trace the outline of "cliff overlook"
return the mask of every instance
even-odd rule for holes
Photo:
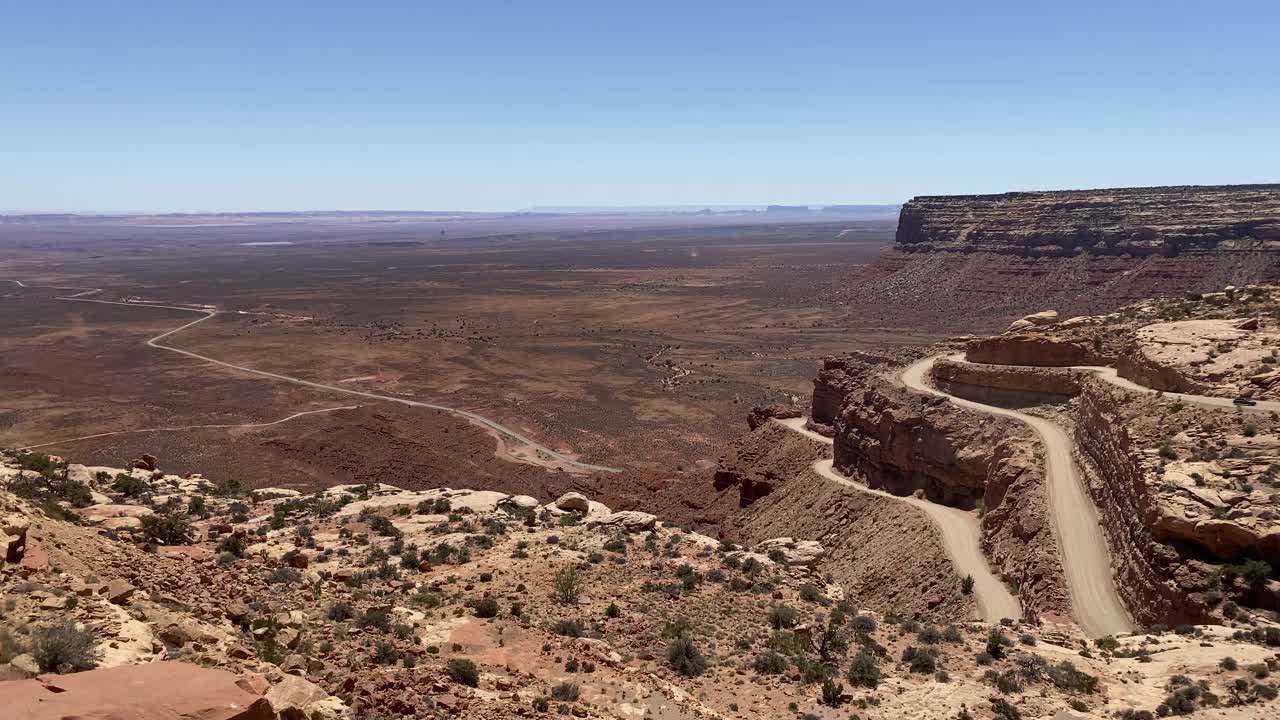
[[[1142,298],[1218,290],[1224,286],[1280,281],[1280,185],[1243,185],[1235,186],[1193,186],[1007,193],[998,195],[918,196],[903,206],[893,247],[864,272],[858,294],[920,321],[948,327],[1026,313],[1050,305],[1075,315],[1107,312]],[[966,307],[964,318],[957,318],[955,307]]]

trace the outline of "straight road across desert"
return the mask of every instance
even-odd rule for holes
[[[821,459],[812,464],[812,469],[824,478],[859,491],[906,503],[923,511],[939,531],[943,547],[959,575],[970,575],[974,580],[973,590],[980,618],[986,622],[997,623],[1003,618],[1018,619],[1022,617],[1021,605],[1004,584],[992,571],[980,546],[980,530],[977,517],[974,513],[912,497],[901,497],[852,481],[835,471],[832,459]],[[831,439],[805,428],[806,419],[802,417],[776,421],[795,431],[826,444],[833,444]]]

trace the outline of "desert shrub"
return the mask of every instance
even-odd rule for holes
[[[943,638],[946,642],[953,643],[958,643],[963,642],[963,637],[961,631],[954,625],[948,625],[943,632]]]
[[[855,686],[874,688],[878,686],[881,676],[879,666],[879,661],[875,653],[863,647],[854,657],[846,677]]]
[[[302,573],[295,568],[282,566],[274,569],[270,577],[270,582],[274,584],[297,584],[301,582],[303,578]]]
[[[678,637],[669,644],[667,651],[667,659],[670,666],[680,674],[690,677],[698,676],[705,672],[708,665],[708,661],[697,648],[692,639],[687,637]]]
[[[689,619],[681,617],[665,623],[663,629],[663,636],[669,638],[692,637],[694,628],[693,624]]]
[[[358,623],[361,627],[372,628],[385,632],[390,630],[391,623],[388,611],[384,608],[369,608],[361,616]]]
[[[842,693],[843,693],[843,685],[837,683],[829,677],[823,681],[821,691],[823,704],[833,707],[839,706]]]
[[[1095,640],[1095,645],[1104,651],[1113,653],[1120,647],[1120,643],[1112,636],[1109,635]]]
[[[475,616],[479,618],[491,618],[496,617],[498,610],[498,605],[495,599],[491,598],[483,598],[476,601],[473,608]]]
[[[877,623],[873,617],[864,615],[856,615],[850,619],[850,626],[854,632],[860,636],[868,636],[876,631],[877,627]]]
[[[354,608],[349,602],[343,601],[339,601],[330,606],[327,612],[328,619],[335,622],[340,622],[350,620],[355,614]]]
[[[98,655],[93,634],[89,631],[78,628],[74,622],[66,621],[55,625],[34,628],[31,634],[31,654],[42,671],[64,673],[83,671],[97,667]]]
[[[1022,691],[1022,685],[1016,673],[1012,671],[1006,671],[1002,672],[995,670],[987,670],[983,676],[983,681],[989,683],[997,688],[1000,692],[1006,694]]]
[[[911,673],[932,674],[937,670],[937,651],[932,648],[917,648],[909,645],[902,653],[902,661],[907,663]]]
[[[390,642],[380,641],[375,644],[374,661],[379,664],[384,665],[395,664],[400,658],[400,654]]]
[[[922,628],[918,631],[916,636],[918,641],[922,643],[931,645],[936,644],[942,641],[942,632],[932,625],[929,625]]]
[[[128,497],[136,497],[145,493],[148,489],[148,484],[143,480],[125,473],[120,473],[115,478],[111,486],[114,491]]]
[[[803,583],[799,589],[799,594],[802,599],[809,602],[818,602],[822,596],[820,590],[813,583]]]
[[[471,687],[477,687],[479,678],[479,672],[477,667],[472,661],[464,659],[456,658],[449,661],[447,665],[447,673],[454,682]]]
[[[141,523],[144,536],[147,541],[165,545],[184,545],[191,543],[191,524],[185,516],[174,513],[159,513],[141,517]]]
[[[620,609],[615,603],[611,602],[605,609],[605,616],[608,618],[615,618],[619,617],[621,613]]]
[[[392,522],[389,518],[379,515],[373,515],[368,521],[369,527],[380,536],[387,537],[398,538],[402,537],[402,533]]]
[[[997,717],[1003,720],[1021,720],[1022,716],[1016,706],[1002,698],[995,697],[990,699],[991,708]]]
[[[229,553],[235,557],[239,558],[244,556],[247,545],[247,541],[243,535],[233,533],[223,536],[219,541],[217,547],[217,551],[223,553]]]
[[[584,581],[582,575],[576,566],[570,565],[557,572],[554,578],[554,595],[562,604],[575,604],[580,597]]]
[[[1013,645],[1012,641],[997,629],[992,629],[989,634],[986,644],[985,652],[991,657],[995,659],[1000,659],[1006,656],[1006,652],[1005,648]]]
[[[796,625],[798,618],[798,613],[794,608],[783,605],[771,607],[768,614],[769,623],[775,629],[791,628]]]
[[[757,673],[767,675],[774,675],[784,673],[788,666],[788,661],[784,656],[772,650],[769,650],[764,653],[756,657],[753,663],[753,668]]]
[[[552,688],[551,694],[554,699],[565,702],[573,702],[579,699],[580,693],[579,687],[576,683],[562,682]]]
[[[567,637],[580,638],[585,635],[585,631],[581,623],[577,620],[561,619],[553,623],[550,627],[550,631],[555,634]]]
[[[975,583],[975,581],[972,575],[965,575],[961,580],[961,589],[962,593],[967,595],[972,593]]]

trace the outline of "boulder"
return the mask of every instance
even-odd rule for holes
[[[0,683],[0,703],[4,716],[32,720],[59,720],[63,718],[163,720],[270,720],[276,716],[267,700],[237,685],[237,676],[229,672],[175,660],[98,669],[66,675],[44,675],[31,679]]]
[[[1015,333],[1035,327],[1035,325],[1029,321],[1020,319],[1010,324],[1006,331],[1008,333]]]
[[[586,497],[579,493],[575,492],[568,492],[556,500],[554,504],[561,510],[585,513],[590,509],[590,502]]]
[[[753,548],[754,552],[770,556],[781,554],[780,561],[788,565],[812,566],[825,555],[825,550],[819,542],[812,540],[797,540],[787,537],[782,537],[762,541]]]
[[[11,668],[22,675],[28,677],[34,677],[40,674],[40,669],[38,663],[32,655],[24,653],[12,658],[9,662]]]
[[[128,463],[128,467],[132,469],[140,469],[153,472],[157,470],[158,466],[158,458],[150,454],[144,454],[139,458],[132,460]]]
[[[5,563],[18,563],[22,561],[25,552],[30,521],[27,516],[17,513],[12,513],[0,517],[0,551],[3,551],[3,559]]]
[[[1031,323],[1036,326],[1040,326],[1056,324],[1059,320],[1059,314],[1053,310],[1046,310],[1026,316],[1022,319]]]
[[[107,586],[107,599],[112,603],[118,605],[124,605],[129,601],[136,589],[133,585],[123,580],[117,579],[109,582]]]
[[[504,507],[511,508],[517,511],[534,511],[540,504],[537,499],[527,495],[514,495],[507,498],[502,504]]]
[[[350,710],[336,698],[331,698],[325,690],[301,677],[293,675],[286,675],[266,693],[265,698],[274,712],[283,720],[327,720],[352,717]]]
[[[656,526],[657,516],[647,513],[635,511],[617,511],[609,514],[600,519],[589,522],[589,526],[620,530],[628,533],[650,531]]]

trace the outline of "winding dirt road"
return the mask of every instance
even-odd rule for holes
[[[997,623],[1003,618],[1019,619],[1023,616],[1020,604],[1001,580],[994,575],[981,549],[981,536],[977,514],[911,497],[902,497],[872,488],[844,477],[833,469],[833,459],[820,459],[812,464],[812,469],[824,478],[859,491],[908,504],[922,510],[939,531],[943,547],[959,575],[970,575],[974,580],[973,591],[978,608],[978,614],[983,621]],[[828,445],[833,444],[833,440],[805,428],[806,417],[775,420],[796,432]]]
[[[901,375],[902,382],[912,390],[946,398],[958,406],[984,413],[1016,419],[1031,427],[1044,445],[1049,503],[1073,610],[1073,617],[1086,635],[1094,638],[1137,629],[1115,589],[1106,543],[1099,523],[1097,511],[1086,491],[1072,455],[1073,443],[1063,428],[1045,419],[1016,411],[983,404],[957,397],[936,389],[924,381],[940,356],[932,356],[912,364]]]
[[[485,428],[534,449],[540,456],[544,456],[567,468],[595,472],[620,472],[619,468],[582,462],[551,449],[513,430],[474,412],[442,405],[364,391],[302,379],[227,362],[186,350],[160,343],[165,339],[201,323],[219,314],[218,310],[169,305],[101,300],[84,297],[101,289],[71,288],[52,286],[31,286],[17,280],[8,280],[22,287],[49,287],[55,289],[70,289],[83,291],[74,295],[54,297],[58,300],[123,306],[137,308],[155,308],[200,313],[201,317],[148,339],[145,344],[151,347],[180,354],[225,368],[320,390],[410,406],[438,410],[463,417]]]

